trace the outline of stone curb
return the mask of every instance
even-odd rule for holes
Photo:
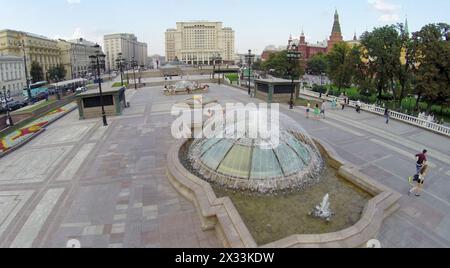
[[[362,247],[368,241],[376,237],[385,218],[389,216],[399,208],[397,203],[401,195],[369,178],[341,159],[331,147],[315,140],[324,157],[332,161],[331,165],[337,168],[339,175],[349,182],[358,186],[374,196],[366,205],[361,218],[354,226],[338,232],[318,235],[293,235],[281,240],[262,246],[262,248],[353,248]],[[171,183],[181,195],[194,203],[201,219],[203,230],[215,229],[217,236],[224,246],[228,248],[257,248],[258,246],[232,202],[228,197],[218,199],[212,189],[211,185],[192,174],[184,168],[179,159],[179,151],[188,140],[184,139],[175,143],[169,151],[167,175]]]

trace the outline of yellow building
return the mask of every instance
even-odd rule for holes
[[[194,21],[192,22],[177,22],[177,29],[168,29],[165,34],[166,58],[168,62],[172,61],[176,59],[190,65],[213,65],[216,57],[220,56],[223,62],[234,64],[235,52],[235,34],[234,30],[228,27],[223,27],[223,22]]]
[[[11,30],[0,30],[0,55],[18,56],[23,57],[25,52],[27,63],[27,67],[28,75],[30,75],[31,66],[32,62],[38,62],[43,69],[44,77],[50,68],[54,67],[61,63],[61,55],[60,50],[57,45],[57,41],[49,39],[45,37],[29,33]]]

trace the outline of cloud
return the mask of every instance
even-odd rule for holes
[[[379,21],[387,23],[391,22],[395,22],[399,20],[400,18],[399,14],[398,14],[402,6],[386,2],[386,0],[368,0],[369,5],[377,12],[382,14],[378,17]]]
[[[81,0],[66,0],[66,2],[70,5],[74,5],[82,3],[81,2]]]

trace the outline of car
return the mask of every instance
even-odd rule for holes
[[[46,92],[42,92],[38,94],[34,97],[34,101],[46,100],[48,100],[49,94]]]
[[[23,107],[23,103],[20,101],[11,101],[10,103],[9,101],[6,107],[11,111],[14,111],[19,109]]]
[[[87,88],[85,87],[81,87],[77,88],[75,92],[78,93],[86,92],[87,90]]]

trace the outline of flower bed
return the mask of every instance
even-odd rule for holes
[[[6,152],[30,138],[34,135],[39,132],[45,127],[62,116],[73,110],[78,105],[74,103],[70,103],[62,107],[56,109],[37,119],[33,121],[27,125],[9,134],[1,139],[0,146],[0,153]]]

